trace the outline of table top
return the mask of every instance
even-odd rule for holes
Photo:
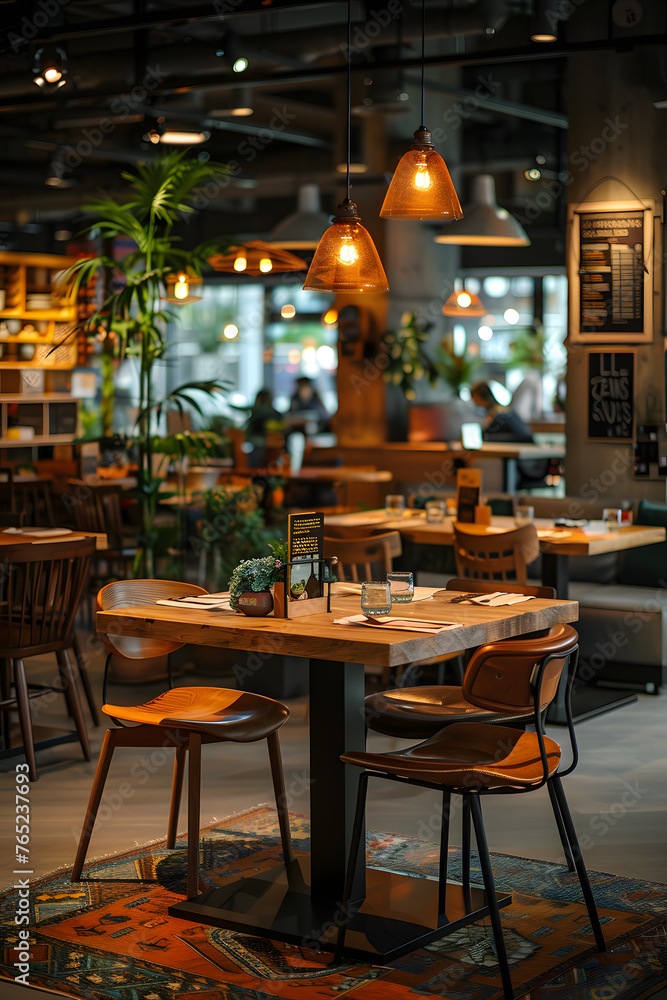
[[[108,550],[108,539],[106,534],[81,531],[69,529],[67,533],[53,536],[43,536],[26,534],[25,532],[30,531],[30,527],[20,529],[8,529],[0,530],[0,546],[4,549],[10,546],[15,546],[37,543],[44,546],[48,543],[59,544],[65,544],[69,541],[84,538],[95,538],[97,550]],[[41,530],[35,527],[35,531]]]
[[[563,555],[592,555],[638,547],[664,541],[666,537],[666,528],[640,525],[626,526],[610,532],[602,522],[593,522],[582,528],[555,528],[553,519],[534,519],[542,552]],[[325,534],[327,526],[354,527],[368,526],[371,531],[384,531],[397,530],[408,540],[416,543],[450,545],[454,542],[454,517],[446,517],[441,523],[428,523],[424,512],[407,510],[402,518],[388,518],[382,509],[348,514],[325,515]],[[492,517],[491,527],[465,524],[463,528],[481,533],[511,531],[515,526],[513,517]]]
[[[578,617],[578,602],[534,599],[518,605],[503,607],[487,607],[470,604],[452,604],[453,591],[438,592],[433,599],[400,606],[399,617],[459,622],[461,627],[433,635],[367,627],[334,625],[334,619],[360,613],[359,596],[335,596],[335,584],[331,602],[332,612],[286,620],[270,616],[254,618],[228,611],[187,610],[152,604],[97,612],[97,630],[109,634],[122,634],[252,651],[267,655],[279,654],[387,666],[398,665],[550,627],[558,622],[575,622]]]
[[[560,458],[565,456],[565,447],[561,444],[552,444],[544,445],[533,443],[484,441],[480,449],[464,449],[460,441],[448,442],[431,442],[410,441],[406,442],[387,442],[371,445],[336,445],[336,451],[344,453],[346,457],[352,457],[356,448],[366,454],[376,452],[380,461],[383,452],[389,453],[404,452],[433,452],[454,457],[464,455],[468,457],[523,459],[542,458]]]
[[[262,468],[255,468],[239,469],[235,467],[221,469],[221,473],[226,475],[247,476],[247,477],[276,475],[289,480],[308,481],[363,483],[370,483],[389,482],[393,480],[393,474],[388,470],[380,470],[354,466],[306,466],[297,471],[284,471],[279,468],[270,469]]]

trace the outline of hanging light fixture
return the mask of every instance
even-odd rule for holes
[[[215,255],[209,259],[209,263],[215,270],[246,275],[255,277],[273,272],[306,271],[307,263],[302,259],[281,248],[262,241],[248,241],[248,242],[234,246],[227,253]]]
[[[202,296],[190,295],[190,285],[203,283],[201,277],[189,272],[184,271],[180,271],[167,277],[167,294],[164,298],[164,300],[177,305],[186,305],[202,300]]]
[[[490,174],[476,176],[473,183],[473,199],[471,205],[466,207],[465,216],[462,220],[446,225],[434,238],[437,243],[466,245],[529,246],[532,242],[515,217],[496,204],[495,182]]]
[[[272,231],[268,241],[272,246],[287,249],[307,250],[316,248],[324,232],[330,224],[330,215],[321,210],[319,188],[316,184],[302,184],[298,189],[297,204],[297,211],[291,214],[278,224]]]
[[[557,24],[558,14],[553,10],[554,6],[551,0],[534,0],[531,18],[531,32],[530,36],[532,41],[542,43],[552,43],[557,41]]]
[[[421,104],[421,125],[414,133],[414,143],[401,159],[395,171],[380,212],[382,218],[423,220],[428,219],[460,219],[463,215],[458,197],[445,162],[434,147],[431,133],[424,124],[425,82],[425,0],[422,0]]]
[[[303,288],[307,290],[330,292],[357,292],[388,291],[389,287],[383,267],[371,236],[361,224],[356,204],[350,199],[351,95],[351,0],[348,0],[347,35],[347,195],[344,201],[338,206],[331,225],[323,235],[314,254]]]
[[[466,289],[464,284],[462,289],[456,290],[450,295],[442,309],[442,313],[446,316],[461,318],[470,317],[480,317],[486,315],[486,310],[478,296]]]

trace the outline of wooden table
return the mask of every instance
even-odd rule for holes
[[[569,556],[586,556],[628,549],[665,541],[666,528],[635,525],[609,531],[602,522],[591,522],[590,527],[580,528],[555,529],[553,519],[535,519],[542,556],[543,584],[554,587],[560,599],[568,599],[569,573]],[[454,518],[446,517],[441,523],[427,523],[424,512],[407,511],[403,518],[387,518],[383,510],[325,516],[325,534],[327,526],[350,527],[368,527],[370,531],[398,530],[403,538],[414,543],[433,545],[454,545]],[[509,531],[516,526],[512,517],[492,517],[492,527],[465,525],[466,529],[476,530],[481,533]]]
[[[255,652],[262,660],[276,654],[306,657],[310,660],[310,777],[311,857],[298,860],[287,871],[283,866],[171,906],[169,912],[183,918],[299,943],[314,939],[332,950],[331,924],[341,895],[354,811],[357,774],[338,759],[347,750],[364,747],[364,663],[393,666],[480,645],[486,641],[519,635],[578,619],[576,602],[534,600],[514,607],[494,608],[449,603],[455,593],[446,591],[430,601],[400,607],[402,616],[456,621],[463,626],[436,636],[332,624],[334,619],[359,612],[359,597],[332,597],[332,613],[294,619],[248,618],[230,612],[186,611],[152,604],[97,613],[97,629],[103,632],[164,639]],[[354,950],[376,962],[386,961],[444,933],[423,922],[423,899],[418,904],[417,916],[394,923],[386,918],[396,904],[396,876],[374,872],[368,875],[367,904],[371,910],[366,937]],[[460,890],[451,890],[450,931],[489,913],[479,889],[471,911],[465,907]],[[422,883],[421,891],[437,891],[437,882]]]
[[[7,529],[0,530],[0,552],[10,546],[17,547],[37,542],[41,545],[45,545],[51,542],[55,544],[65,544],[69,539],[91,538],[95,538],[97,550],[108,550],[108,539],[106,534],[80,531],[73,529],[66,534],[47,537],[41,537],[23,533],[29,529],[24,528],[19,530]],[[8,551],[2,553],[6,559]]]

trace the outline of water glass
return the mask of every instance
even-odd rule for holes
[[[443,521],[446,513],[447,507],[445,501],[437,500],[427,501],[425,505],[426,519],[427,523],[438,523]]]
[[[618,530],[620,526],[622,517],[622,510],[617,508],[604,508],[602,516],[607,528],[607,530],[612,531]]]
[[[516,526],[520,527],[532,522],[534,518],[534,507],[530,506],[524,506],[520,505],[515,508],[515,512],[514,521]]]
[[[387,495],[385,499],[385,512],[388,517],[402,517],[405,510],[405,495],[394,494],[392,495]]]
[[[389,581],[368,581],[362,583],[361,598],[361,610],[367,615],[383,615],[388,614],[391,610],[392,599],[391,598],[391,589]]]
[[[399,604],[411,602],[414,594],[414,588],[413,573],[408,571],[392,571],[387,573],[387,580],[390,585],[391,600],[392,604]]]

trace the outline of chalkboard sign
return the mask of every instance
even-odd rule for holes
[[[634,406],[634,374],[635,354],[633,350],[616,351],[612,350],[592,349],[588,351],[588,378],[587,382],[588,412],[587,436],[589,440],[608,440],[616,442],[633,440]]]

